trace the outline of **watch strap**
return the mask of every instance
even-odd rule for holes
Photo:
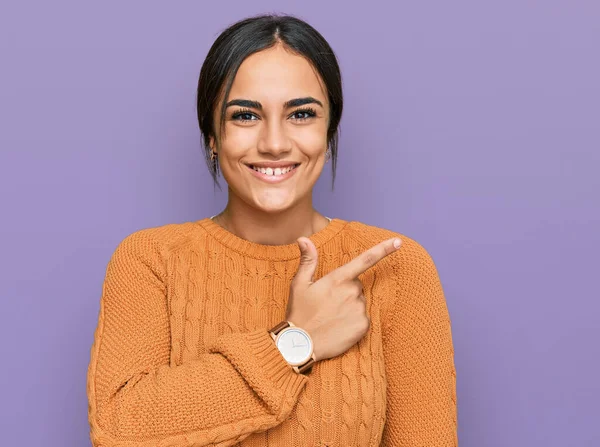
[[[296,368],[298,373],[303,374],[310,371],[312,367],[315,362],[314,353],[309,360],[304,364],[300,366],[296,366],[295,368]]]
[[[290,322],[284,320],[268,331],[272,334],[273,339],[275,339],[275,338],[280,331],[288,327],[290,327]]]

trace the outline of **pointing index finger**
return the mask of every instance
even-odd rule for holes
[[[356,278],[388,255],[396,251],[400,246],[401,241],[400,238],[395,237],[379,243],[359,255],[344,265],[334,270],[334,276],[347,280]],[[397,246],[393,245],[396,240],[397,242]]]

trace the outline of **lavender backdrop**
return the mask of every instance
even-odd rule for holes
[[[599,317],[600,179],[600,3],[593,1],[512,1],[342,2],[306,1],[283,7],[279,0],[247,2],[3,2],[0,8],[0,223],[4,246],[0,269],[2,283],[0,445],[89,446],[85,382],[103,277],[110,255],[123,237],[140,228],[199,219],[218,213],[226,202],[226,193],[215,193],[200,154],[194,100],[198,71],[209,46],[223,28],[242,17],[268,11],[288,12],[306,19],[324,34],[339,56],[343,71],[346,99],[335,193],[330,192],[330,163],[315,188],[315,208],[329,216],[358,220],[404,233],[423,244],[437,263],[452,318],[458,381],[460,447],[600,446],[599,410]]]

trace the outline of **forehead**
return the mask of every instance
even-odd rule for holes
[[[310,96],[320,99],[325,104],[327,98],[326,89],[320,77],[312,65],[305,58],[285,49],[281,44],[253,54],[245,59],[240,66],[233,83],[229,97],[230,99],[239,98],[259,100],[264,105],[270,103],[282,103],[292,98]]]

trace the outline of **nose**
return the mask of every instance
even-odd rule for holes
[[[274,158],[278,159],[284,157],[291,149],[291,141],[285,129],[285,125],[278,120],[265,121],[265,125],[262,127],[257,147],[258,152],[263,155],[270,155]]]

